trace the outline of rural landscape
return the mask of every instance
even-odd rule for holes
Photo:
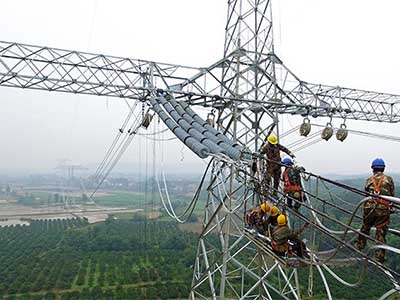
[[[101,190],[98,195],[90,200],[83,193],[78,196],[79,186],[68,192],[46,180],[46,176],[31,176],[26,178],[16,178],[7,183],[2,180],[0,209],[1,217],[0,240],[2,244],[0,251],[0,287],[1,299],[31,300],[119,299],[187,299],[191,285],[198,236],[202,229],[202,206],[206,204],[203,197],[190,220],[184,224],[177,224],[166,213],[156,195],[152,195],[154,181],[150,177],[141,184],[130,185],[129,177],[121,178],[110,178],[107,189]],[[198,176],[181,176],[177,175],[170,178],[177,178],[169,184],[177,211],[183,210],[185,202],[190,202],[189,196],[195,192]],[[391,286],[376,275],[371,275],[364,282],[362,299],[374,299]],[[332,284],[331,289],[338,299],[360,299],[360,294],[350,298],[347,293],[342,291],[340,284]],[[348,281],[358,280],[358,273],[353,270],[337,268]],[[362,187],[364,178],[345,178],[344,183]],[[399,261],[391,257],[389,261],[394,269],[399,270]],[[306,299],[325,299],[316,290],[314,295]],[[302,287],[306,290],[307,282],[302,280]],[[396,183],[400,184],[400,177],[396,176]],[[399,218],[396,216],[393,221],[396,225]],[[317,280],[314,285],[318,286],[322,283]],[[339,190],[333,191],[343,197]],[[355,198],[350,200],[355,203],[359,200]],[[344,215],[336,215],[340,220]],[[127,184],[121,185],[121,180]],[[147,185],[147,191],[142,190]]]
[[[398,37],[400,1],[274,0],[167,0],[128,1],[86,0],[54,1],[3,0],[0,11],[0,216],[0,300],[391,300],[400,300],[400,165],[399,154],[400,94],[398,78],[400,44]]]
[[[92,200],[88,200],[85,194],[78,195],[76,190],[67,192],[43,179],[22,178],[21,180],[15,179],[12,184],[2,184],[0,210],[1,218],[0,238],[2,245],[0,252],[1,277],[0,293],[4,299],[185,299],[189,293],[198,231],[202,228],[195,214],[189,224],[178,225],[165,215],[160,206],[159,199],[152,198],[151,191],[145,192],[132,187],[118,185],[102,191]],[[194,180],[182,179],[174,183],[179,191],[175,193],[176,204],[186,200],[188,190],[179,188],[181,182],[188,189],[196,184]],[[146,180],[150,188],[152,180]],[[30,180],[33,186],[26,182]]]

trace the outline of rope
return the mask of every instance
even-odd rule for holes
[[[317,138],[310,142],[297,148],[295,148],[291,151],[295,152],[298,152],[307,148],[313,145],[322,141],[324,140],[319,137],[317,137]]]
[[[164,171],[162,169],[162,178],[163,180],[167,203],[164,198],[158,176],[156,176],[156,182],[158,187],[159,195],[160,193],[160,198],[164,208],[169,216],[177,221],[177,222],[182,223],[186,222],[192,215],[195,208],[197,204],[200,194],[203,185],[210,166],[214,159],[211,159],[206,168],[204,172],[203,176],[197,189],[194,196],[182,214],[178,215],[177,214],[174,209],[171,202],[166,182],[165,175]]]
[[[329,216],[327,213],[323,213],[304,203],[301,204],[308,209],[308,210],[323,216],[331,221],[336,223],[345,228],[343,233],[343,237],[339,238],[332,234],[329,229],[318,224],[312,222],[311,223],[309,219],[298,212],[289,208],[292,213],[306,222],[311,224],[321,232],[327,236],[331,237],[332,239],[336,240],[339,244],[329,257],[322,262],[317,263],[320,265],[326,263],[334,257],[339,249],[340,249],[344,246],[356,253],[363,256],[366,260],[367,263],[369,261],[381,268],[397,274],[394,270],[377,262],[366,255],[344,240],[349,230],[364,236],[368,239],[378,244],[382,244],[382,243],[369,236],[362,233],[358,232],[359,231],[351,226],[353,220],[356,216],[356,212],[363,203],[370,198],[367,198],[361,201],[360,201],[350,218],[348,224],[346,224]],[[366,194],[367,197],[372,196],[367,193],[359,190],[331,180],[327,180],[327,181],[335,184],[356,193],[360,194]],[[278,203],[282,204],[282,198],[278,200]],[[316,176],[320,179],[326,180],[320,176]],[[314,174],[307,172],[311,176],[315,176]],[[283,194],[283,193],[279,191],[277,192]]]
[[[316,132],[306,137],[302,137],[299,139],[293,142],[288,144],[287,147],[288,148],[293,148],[297,146],[299,146],[318,136],[319,134],[320,136],[321,131],[317,132]]]
[[[110,155],[112,154],[122,135],[125,131],[126,127],[131,119],[134,112],[138,104],[137,100],[134,104],[133,108],[129,106],[128,102],[127,104],[129,108],[129,112],[115,138],[113,142],[107,152],[105,156],[100,164],[97,168],[93,177],[94,177],[95,180],[99,178],[101,173],[103,172],[107,165],[107,161],[110,159]],[[120,146],[119,146],[116,151],[118,151],[118,150]]]
[[[332,252],[332,254],[327,258],[323,260],[319,260],[314,264],[320,266],[325,264],[334,258],[339,250],[344,246],[348,248],[354,252],[360,254],[364,259],[364,267],[361,275],[366,272],[367,268],[367,263],[370,262],[377,266],[381,269],[389,271],[397,276],[400,276],[397,272],[390,268],[386,266],[381,264],[367,255],[357,249],[352,245],[345,241],[346,236],[348,231],[353,229],[350,225],[352,221],[352,217],[347,225],[328,216],[332,220],[342,224],[346,228],[344,234],[342,238],[339,238],[334,235],[330,233],[329,229],[322,227],[319,225],[310,221],[309,219],[295,210],[288,208],[292,213],[304,221],[308,223],[317,229],[326,236],[327,236],[337,241],[339,244]],[[370,198],[366,198],[359,202],[357,209],[366,201]],[[375,240],[367,235],[365,235],[367,239],[377,242],[379,244],[383,244],[380,242]],[[360,275],[360,280],[355,284],[359,285],[362,281]],[[317,213],[322,214],[318,211],[314,209]],[[310,208],[305,205],[305,207]],[[362,233],[359,234],[363,235]]]
[[[296,131],[299,130],[299,129],[301,125],[297,125],[299,126],[294,127],[291,129],[281,134],[280,133],[280,138],[282,139],[290,135]]]
[[[102,169],[101,168],[102,172],[98,174],[97,179],[100,179],[98,184],[92,193],[89,199],[91,199],[101,186],[107,177],[114,168],[130,144],[137,132],[141,125],[141,121],[137,116],[131,126],[125,138],[122,140],[117,149],[112,155],[110,160],[106,163],[104,165]],[[137,102],[134,103],[137,104]]]

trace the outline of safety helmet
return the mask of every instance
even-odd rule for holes
[[[269,212],[271,208],[269,204],[265,202],[263,203],[262,203],[260,207],[261,209],[264,213],[268,213]]]
[[[385,163],[383,159],[381,158],[377,158],[373,160],[371,166],[372,169],[381,168],[385,168]]]
[[[284,165],[288,165],[287,166],[293,165],[293,160],[289,157],[285,157],[282,161],[283,166]]]
[[[278,216],[277,221],[278,225],[286,225],[287,220],[287,216],[283,214],[282,214]]]
[[[278,144],[278,139],[276,135],[274,134],[270,134],[272,135],[269,135],[267,140],[268,140],[269,143],[274,145]]]
[[[273,217],[279,214],[279,208],[277,206],[273,206],[271,209],[271,216],[273,216]]]

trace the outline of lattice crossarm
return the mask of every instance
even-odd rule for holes
[[[400,121],[400,95],[375,92],[326,85],[307,83],[301,83],[309,89],[303,90],[299,94],[303,95],[304,99],[311,99],[316,96],[321,101],[331,108],[333,112],[338,112],[345,117],[370,121],[374,121],[395,123]]]
[[[197,73],[199,69],[185,66],[160,63],[141,60],[73,51],[14,43],[0,42],[0,85],[4,86],[63,92],[140,99],[145,93],[145,79],[153,75],[156,87],[166,89],[170,86],[186,80]]]

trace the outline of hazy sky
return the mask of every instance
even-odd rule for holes
[[[222,57],[226,16],[226,0],[167,0],[125,1],[120,0],[54,1],[2,0],[0,12],[0,40],[52,46],[62,48],[197,66],[207,66]],[[399,78],[397,72],[400,68],[400,42],[398,37],[400,2],[393,0],[374,1],[366,0],[274,0],[274,11],[276,52],[288,67],[305,81],[395,93],[400,94]],[[57,163],[57,159],[66,157],[84,165],[93,166],[103,158],[127,112],[126,105],[120,100],[95,97],[22,90],[0,87],[1,108],[0,113],[0,134],[2,142],[0,149],[0,174],[11,170],[51,172]],[[343,144],[333,139],[297,153],[298,162],[314,172],[323,173],[368,173],[371,159],[379,155],[387,160],[389,172],[400,172],[399,144],[350,135]],[[205,164],[175,141],[166,143],[165,152],[166,166],[177,165],[179,170],[196,170]],[[145,168],[145,153],[151,149],[151,143],[139,139],[134,141],[120,164],[134,166],[141,159],[141,169]],[[400,125],[357,122],[348,122],[349,128],[394,135],[398,135]],[[298,124],[302,119],[284,116],[282,123],[285,130]],[[321,118],[320,123],[324,124],[328,121]]]

